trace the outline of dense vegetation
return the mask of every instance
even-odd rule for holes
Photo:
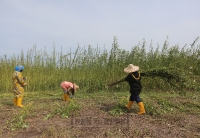
[[[126,75],[122,70],[130,63],[140,66],[140,71],[143,77],[142,82],[144,89],[159,89],[164,90],[169,89],[200,90],[199,75],[200,77],[200,45],[195,44],[199,37],[192,43],[190,48],[186,48],[184,47],[180,49],[178,45],[173,46],[169,46],[168,40],[165,41],[162,47],[153,48],[152,44],[148,47],[145,40],[141,43],[134,46],[130,52],[119,48],[118,42],[116,37],[114,37],[112,47],[110,51],[98,47],[94,48],[90,45],[87,47],[79,47],[73,52],[69,49],[69,53],[64,53],[61,46],[61,52],[56,52],[56,46],[53,47],[52,53],[47,53],[46,50],[37,50],[36,45],[26,52],[21,51],[20,55],[14,55],[8,58],[6,55],[0,57],[0,91],[5,92],[12,91],[12,83],[11,78],[15,66],[19,64],[23,65],[25,69],[22,74],[27,77],[28,86],[26,87],[26,91],[34,91],[53,90],[60,89],[59,84],[64,80],[75,82],[81,87],[81,91],[94,92],[105,89],[106,84],[123,76]],[[127,88],[124,82],[122,85],[111,88],[114,90],[121,90]]]

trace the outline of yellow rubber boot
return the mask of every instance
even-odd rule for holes
[[[16,96],[13,100],[15,106],[17,106],[17,99]]]
[[[138,104],[140,111],[138,113],[139,115],[144,114],[145,114],[145,111],[143,102],[139,102]]]
[[[133,101],[129,101],[129,102],[125,107],[128,109],[130,109],[133,103]]]
[[[65,94],[65,101],[70,101],[70,99],[68,95],[69,94]]]
[[[23,107],[22,103],[21,105],[22,101],[22,98],[17,98],[17,106],[19,107]]]
[[[65,93],[63,93],[63,101],[65,101]]]

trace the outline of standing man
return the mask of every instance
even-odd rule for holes
[[[18,66],[17,67],[16,65],[15,70],[12,77],[13,83],[14,99],[14,105],[18,106],[19,107],[23,107],[22,102],[22,101],[24,94],[24,86],[27,86],[27,83],[25,83],[25,79],[22,74],[22,72],[24,69],[25,68],[21,65]]]
[[[145,114],[145,110],[144,105],[140,97],[140,95],[142,87],[141,82],[140,83],[141,78],[139,70],[139,66],[134,66],[133,64],[129,64],[125,69],[124,67],[124,72],[128,74],[125,78],[121,78],[121,79],[115,82],[109,84],[106,86],[113,86],[119,83],[126,81],[129,83],[130,89],[130,96],[128,104],[125,107],[128,109],[130,109],[134,101],[138,104],[140,111],[138,113],[139,115],[144,114]]]

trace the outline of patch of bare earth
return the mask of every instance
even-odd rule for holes
[[[109,137],[118,138],[181,138],[196,138],[200,137],[200,121],[199,116],[190,114],[166,114],[158,116],[142,115],[138,115],[132,111],[126,113],[121,116],[111,116],[108,112],[111,107],[107,106],[106,109],[103,104],[98,107],[96,106],[90,106],[81,108],[78,112],[72,116],[68,118],[62,118],[58,115],[53,116],[47,120],[44,119],[46,115],[45,111],[38,112],[34,117],[27,118],[26,121],[29,125],[28,128],[11,131],[7,122],[8,120],[12,119],[12,118],[18,109],[15,107],[7,105],[8,107],[1,108],[0,123],[0,128],[1,132],[0,137],[11,138],[9,137],[20,138],[44,138],[48,137],[73,138],[99,138]]]

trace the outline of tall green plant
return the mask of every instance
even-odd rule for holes
[[[190,82],[193,82],[192,86],[188,87],[190,89],[195,86],[195,90],[199,90],[199,74],[200,70],[199,66],[200,60],[200,46],[194,44],[188,49],[184,48],[180,49],[178,45],[169,47],[168,37],[160,51],[159,44],[155,50],[151,40],[149,51],[147,51],[147,43],[144,38],[142,42],[136,45],[129,51],[120,48],[117,37],[114,37],[112,47],[109,51],[105,46],[102,50],[98,45],[94,47],[90,45],[82,47],[78,46],[76,50],[69,49],[69,52],[64,52],[61,46],[60,52],[58,52],[54,43],[51,53],[47,52],[45,47],[42,51],[37,49],[36,45],[26,52],[22,50],[20,54],[9,57],[5,55],[0,57],[0,91],[5,92],[12,92],[12,74],[16,65],[21,64],[26,68],[22,73],[27,79],[28,85],[25,90],[28,91],[34,91],[53,90],[60,89],[60,83],[65,80],[68,80],[77,83],[82,91],[96,92],[104,89],[106,84],[112,80],[120,78],[122,76],[126,75],[122,70],[130,63],[140,66],[140,71],[144,73],[156,68],[161,71],[163,67],[168,68],[174,68],[175,71],[180,70],[182,71],[180,75]],[[165,83],[162,78],[149,76],[143,76],[142,81],[144,88],[172,89],[170,85]],[[128,89],[126,85],[121,85],[116,90],[121,90]]]

